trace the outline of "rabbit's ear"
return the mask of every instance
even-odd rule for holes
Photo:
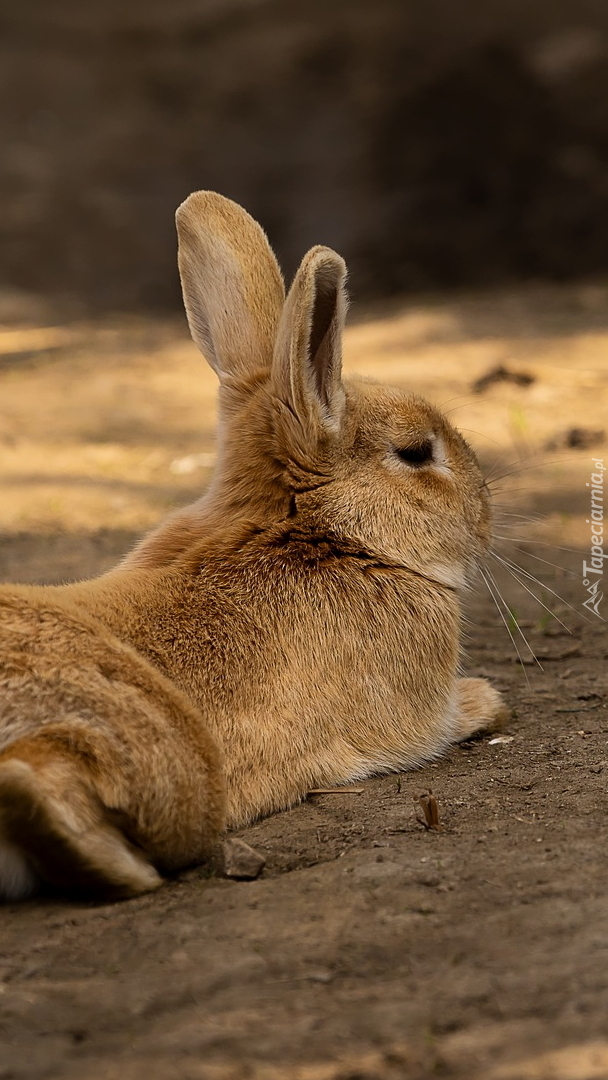
[[[179,243],[178,261],[185,307],[192,337],[218,375],[223,386],[237,389],[270,369],[274,344],[285,293],[281,274],[277,262],[262,228],[237,204],[213,192],[200,191],[191,194],[177,210],[176,220]]]
[[[329,248],[318,246],[309,251],[302,261],[285,303],[277,337],[273,370],[273,389],[279,401],[284,403],[296,424],[288,424],[302,449],[312,450],[323,434],[338,432],[345,398],[341,380],[341,344],[347,306],[345,285],[346,267],[343,259]]]

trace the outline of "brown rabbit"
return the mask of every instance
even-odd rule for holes
[[[458,678],[461,595],[491,539],[488,495],[473,452],[439,411],[415,396],[367,382],[341,380],[341,340],[346,308],[344,260],[327,248],[315,247],[305,256],[286,299],[277,263],[261,229],[240,207],[212,192],[192,194],[177,212],[180,272],[191,333],[220,378],[219,454],[215,475],[206,496],[159,527],[115,570],[93,581],[62,587],[2,587],[0,596],[0,892],[13,899],[32,891],[40,880],[111,896],[128,896],[158,886],[164,873],[204,860],[224,826],[237,826],[295,803],[313,786],[341,784],[380,772],[414,767],[497,720],[504,706],[486,680]]]

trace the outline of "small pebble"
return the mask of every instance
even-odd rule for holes
[[[249,846],[246,842],[239,838],[229,838],[222,843],[222,870],[225,877],[244,880],[253,880],[257,878],[266,864],[266,859],[258,852]]]

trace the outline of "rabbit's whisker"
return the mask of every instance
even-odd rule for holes
[[[550,466],[551,465],[558,465],[564,463],[564,459],[559,460],[554,460],[546,462],[539,462],[533,465],[515,468],[486,480],[487,487],[490,487],[512,476],[518,476],[523,472]]]
[[[512,510],[513,504],[511,500],[505,501],[500,500],[493,497],[492,502],[493,508],[505,509],[506,507],[510,512],[514,512]],[[538,514],[533,515],[541,521],[547,521],[546,515]],[[510,490],[506,494],[510,494]]]
[[[507,462],[502,461],[498,459],[495,464],[491,467],[489,472],[485,477],[486,482],[491,479],[500,479],[500,477],[494,477],[493,474],[496,469],[501,468],[517,472],[530,469],[539,468],[552,463],[551,461],[540,461],[536,460],[533,464],[527,464],[535,457],[534,453],[528,454],[520,454],[517,459]],[[505,474],[510,476],[510,473]]]
[[[485,571],[511,620],[524,642],[534,660],[541,670],[544,670],[542,665],[525,635],[516,617],[503,596],[498,583],[494,575],[486,565]]]
[[[545,541],[523,537],[506,536],[495,533],[493,538],[496,539],[513,543],[530,544],[534,544],[551,548],[558,551],[563,551],[572,554],[578,554],[577,549],[569,547],[561,546]]]
[[[439,406],[445,415],[450,415],[456,411],[460,409],[468,407],[475,404],[475,399],[468,399],[458,405],[454,406],[447,411],[443,405]],[[458,397],[449,400],[458,400]]]
[[[528,495],[532,494],[534,489],[529,486],[525,487],[513,488],[505,487],[500,490],[500,494],[510,495],[521,493]],[[494,492],[491,492],[493,505],[499,505],[494,502]]]
[[[479,570],[497,610],[510,638],[516,652],[529,688],[530,686],[529,679],[527,673],[521,654],[516,641],[507,620],[504,615],[500,605],[491,585],[482,567],[480,565]],[[509,614],[512,618],[510,611]]]
[[[556,592],[519,566],[502,557],[495,552],[491,552],[492,556],[498,560],[525,591],[529,593],[536,601],[541,606],[572,636],[572,632],[566,624],[527,586],[522,578],[526,578],[541,588],[546,590],[567,607],[578,615],[580,613],[562,597]]]
[[[499,457],[484,477],[486,484],[493,482],[497,479],[501,479],[495,475],[498,469],[514,469],[520,466],[526,459],[519,458],[510,462],[501,461]]]
[[[500,445],[497,440],[493,439],[484,432],[480,432],[475,429],[465,428],[459,426],[458,430],[462,432],[467,432],[472,433],[491,442],[497,446],[501,446]]]
[[[528,557],[559,570],[565,574],[574,577],[579,577],[576,573],[570,569],[538,556],[531,552],[524,552]]]
[[[527,523],[539,523],[543,520],[542,515],[530,514],[521,514],[510,511],[501,510],[501,504],[494,503],[494,508],[498,507],[499,512],[498,515],[499,519],[506,518],[512,518],[523,521]],[[501,520],[499,524],[504,524],[505,527],[514,527]]]

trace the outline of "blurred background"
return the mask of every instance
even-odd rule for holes
[[[603,272],[608,267],[608,6],[601,0],[188,0],[5,0],[0,18],[1,156],[0,284],[9,289],[51,297],[66,310],[171,309],[180,303],[174,264],[173,209],[192,188],[212,187],[242,202],[265,226],[289,273],[309,245],[320,241],[338,248],[350,262],[352,287],[358,297],[534,278],[560,279]]]

